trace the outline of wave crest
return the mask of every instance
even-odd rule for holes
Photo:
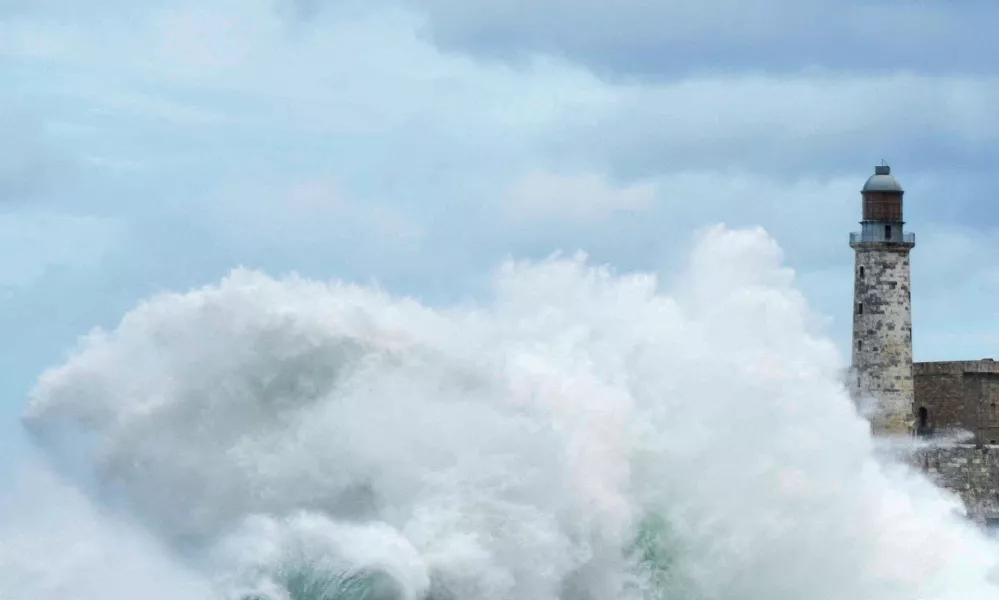
[[[954,500],[905,470],[884,468],[873,459],[867,430],[839,382],[840,359],[798,291],[775,243],[761,230],[733,231],[720,227],[702,232],[685,269],[666,291],[652,274],[622,275],[588,264],[584,256],[505,265],[498,273],[489,304],[436,310],[376,289],[236,271],[216,286],[153,298],[128,314],[114,331],[91,334],[68,362],[43,374],[24,421],[55,462],[97,503],[151,534],[193,569],[233,593],[349,596],[373,591],[375,572],[394,582],[378,592],[405,598],[526,598],[845,599],[979,598],[996,591],[987,580],[996,550],[952,515]]]

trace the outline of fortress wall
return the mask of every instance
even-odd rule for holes
[[[926,374],[949,374],[972,373],[992,373],[999,374],[999,361],[989,358],[985,359],[966,361],[944,361],[922,362],[915,362],[913,367],[915,373]]]
[[[953,373],[920,373],[918,365],[914,365],[914,416],[918,416],[918,408],[923,407],[927,408],[929,415],[929,424],[936,429],[955,427],[968,426],[969,415],[965,403],[963,388],[963,373],[959,372]]]
[[[999,440],[999,362],[989,359],[975,361],[961,361],[913,363],[914,392],[913,415],[918,420],[919,408],[927,408],[929,425],[938,433],[956,429],[962,429],[975,433],[975,442],[992,444]]]
[[[970,517],[979,522],[999,518],[999,446],[979,446],[963,444],[921,449],[911,457],[911,464],[928,475],[937,485],[957,493],[963,501]]]

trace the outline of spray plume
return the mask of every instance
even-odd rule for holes
[[[505,265],[496,273],[493,295],[484,305],[436,309],[377,290],[238,270],[217,285],[183,294],[159,295],[131,311],[114,331],[90,334],[67,362],[40,377],[24,419],[60,474],[25,487],[34,491],[30,512],[50,517],[25,519],[25,506],[7,511],[0,565],[0,589],[12,600],[152,598],[310,600],[341,598],[435,599],[972,600],[997,597],[991,573],[999,554],[989,540],[954,516],[958,501],[907,470],[875,461],[872,441],[839,380],[841,360],[797,289],[777,246],[763,231],[713,228],[701,233],[685,268],[667,289],[651,274],[618,275],[579,256]]]

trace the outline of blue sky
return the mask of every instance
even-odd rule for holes
[[[918,361],[997,356],[999,247],[995,203],[999,89],[993,57],[999,5],[988,3],[764,0],[760,2],[605,0],[367,0],[94,1],[0,0],[0,327],[0,428],[7,445],[20,446],[18,415],[39,372],[62,361],[77,336],[96,326],[112,327],[124,312],[152,293],[213,283],[235,266],[380,283],[394,292],[438,303],[478,294],[490,270],[507,256],[534,257],[579,249],[622,270],[661,270],[681,260],[694,230],[721,221],[733,226],[762,225],[777,238],[812,305],[831,318],[828,332],[844,350],[848,342],[853,258],[846,239],[859,217],[859,190],[875,163],[887,158],[907,190],[907,220],[919,243],[913,255],[914,346]]]

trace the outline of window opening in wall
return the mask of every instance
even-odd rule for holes
[[[857,350],[862,350],[862,340],[858,340],[857,343]]]
[[[862,280],[865,276],[865,268],[864,266],[860,266],[859,269],[859,276]]]
[[[991,403],[990,406],[990,418],[994,421],[997,417],[997,407],[996,403]]]
[[[858,314],[863,314],[863,305],[862,303],[858,303],[858,307],[857,310]]]
[[[885,228],[885,239],[887,240],[891,238],[892,228],[890,225],[886,225]]]

